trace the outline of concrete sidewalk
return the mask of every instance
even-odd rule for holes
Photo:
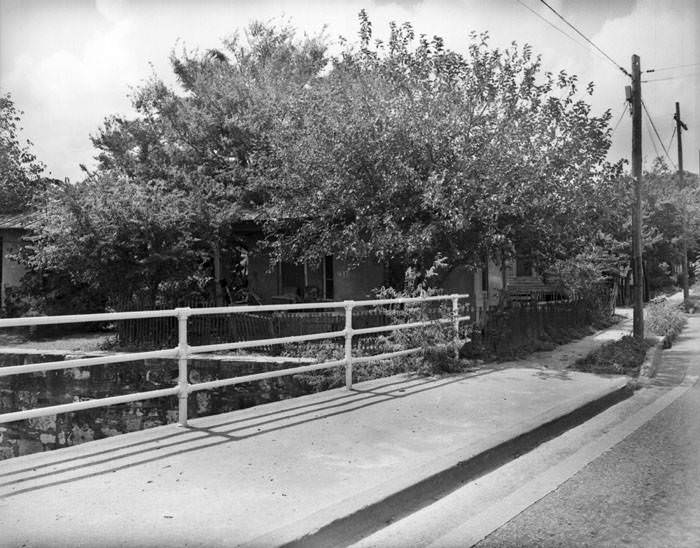
[[[357,384],[352,392],[340,389],[192,421],[188,429],[172,425],[0,462],[0,546],[275,546],[293,542],[336,521],[373,508],[418,485],[429,485],[445,473],[497,455],[495,449],[592,403],[624,392],[628,381],[627,377],[594,375],[564,370],[589,343],[576,342],[542,355],[540,360],[529,360],[436,379],[399,376]],[[601,345],[613,331],[625,334],[619,325],[589,338]]]

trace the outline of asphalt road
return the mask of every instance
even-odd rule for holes
[[[664,351],[658,374],[649,386],[575,427],[492,471],[457,488],[449,494],[410,515],[388,523],[381,529],[352,544],[353,548],[396,548],[408,546],[436,548],[551,547],[605,546],[666,547],[688,546],[700,547],[700,382],[700,316],[693,316],[672,349]]]
[[[478,548],[507,547],[566,547],[577,546],[700,547],[700,383],[695,383],[687,392],[624,440],[590,463],[558,488],[531,506],[477,544]],[[700,363],[691,363],[695,358],[689,352],[687,361],[677,360],[675,366],[656,382],[660,384],[677,382],[686,370],[688,375],[700,376]]]

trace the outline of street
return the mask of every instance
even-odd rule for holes
[[[545,497],[476,545],[481,548],[503,546],[700,546],[700,386],[696,383],[686,393],[636,432],[594,461],[551,494]],[[694,363],[691,368],[696,376],[700,368]]]
[[[486,475],[457,489],[453,493],[413,514],[395,522],[357,543],[355,547],[420,546],[444,547],[463,546],[493,547],[618,546],[700,546],[700,387],[697,381],[700,374],[700,318],[691,317],[688,326],[670,350],[664,351],[660,371],[649,386],[638,391],[633,397],[610,408],[594,418]]]

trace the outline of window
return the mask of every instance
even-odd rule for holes
[[[324,280],[323,289],[323,295],[324,299],[332,300],[334,296],[334,283],[333,256],[327,255],[324,260],[323,276]]]

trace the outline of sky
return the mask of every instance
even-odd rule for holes
[[[287,20],[302,32],[316,34],[324,29],[332,43],[341,35],[352,41],[357,38],[359,10],[366,9],[373,24],[375,38],[387,35],[389,22],[412,22],[417,34],[440,35],[451,50],[466,52],[470,31],[489,31],[493,47],[506,47],[513,41],[530,44],[542,56],[544,69],[555,73],[562,69],[578,75],[582,83],[595,82],[595,95],[587,98],[597,115],[610,108],[615,129],[609,159],[631,158],[631,118],[625,111],[625,86],[630,83],[619,67],[630,70],[632,54],[640,55],[643,74],[642,97],[656,128],[643,119],[643,146],[645,166],[666,147],[674,168],[677,161],[677,140],[673,134],[675,103],[679,101],[682,119],[689,128],[683,135],[684,169],[698,173],[700,156],[700,0],[546,0],[552,7],[611,59],[605,57],[539,0],[351,0],[342,2],[331,0],[0,0],[0,93],[10,93],[23,115],[23,136],[31,140],[38,158],[44,162],[53,177],[77,180],[84,176],[78,165],[94,166],[95,151],[88,136],[95,134],[106,116],[114,114],[133,116],[128,94],[154,74],[171,84],[176,84],[167,58],[174,48],[203,49],[221,47],[221,40],[255,20]]]

